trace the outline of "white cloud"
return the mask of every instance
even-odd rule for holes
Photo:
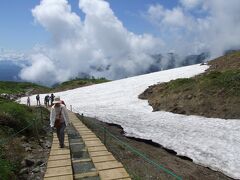
[[[17,61],[21,60],[25,60],[27,57],[27,55],[25,53],[19,52],[13,50],[9,50],[1,48],[0,51],[0,61],[3,60],[14,60],[12,61],[17,60]]]
[[[47,81],[47,83],[53,83],[53,80],[56,78],[55,67],[51,60],[47,57],[41,54],[36,54],[31,57],[32,61],[32,66],[23,68],[20,73],[21,78],[28,81],[32,81],[40,83],[43,83],[43,81]]]
[[[180,7],[176,7],[171,10],[169,9],[165,9],[162,5],[158,4],[156,5],[151,5],[148,10],[147,14],[147,18],[153,23],[159,26],[166,26],[179,27],[183,27],[187,25],[191,25],[193,23],[192,21],[192,17],[189,17],[185,15],[183,9]]]
[[[147,13],[148,20],[159,27],[161,37],[165,39],[166,49],[172,49],[183,54],[199,53],[200,52],[209,50],[213,57],[221,55],[225,50],[233,48],[240,48],[240,0],[234,0],[228,1],[222,0],[181,0],[179,5],[171,9],[167,9],[159,4],[150,6]]]
[[[66,0],[42,0],[39,5],[35,7],[32,11],[32,13],[34,17],[36,22],[40,23],[44,28],[52,34],[55,39],[53,40],[60,40],[59,38],[61,35],[61,39],[72,37],[77,33],[76,31],[81,25],[80,17],[76,14],[71,11],[71,7],[70,6],[67,2]]]
[[[203,2],[203,0],[180,0],[181,4],[186,8],[188,9],[192,9],[195,8]]]
[[[32,66],[28,67],[22,71],[21,77],[26,80],[38,81],[40,76],[43,83],[45,78],[49,85],[54,82],[63,81],[79,75],[79,73],[86,73],[95,76],[104,76],[111,79],[115,79],[138,74],[148,69],[153,60],[151,55],[160,51],[162,44],[161,40],[154,37],[148,34],[137,35],[127,30],[119,19],[114,14],[107,1],[101,0],[79,0],[79,7],[85,15],[85,19],[82,20],[77,14],[71,11],[71,7],[66,0],[42,0],[40,4],[33,9],[32,12],[36,22],[44,27],[52,36],[52,43],[48,47],[41,51],[42,55],[34,56],[34,60],[32,60]],[[44,71],[35,71],[36,66],[44,66],[48,66]],[[65,72],[58,79],[59,71]],[[42,74],[47,75],[42,77]],[[51,81],[48,80],[51,76]]]

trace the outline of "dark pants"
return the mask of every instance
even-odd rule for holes
[[[64,131],[66,127],[65,123],[64,122],[62,123],[61,124],[60,128],[57,128],[57,135],[59,142],[60,147],[64,147]]]

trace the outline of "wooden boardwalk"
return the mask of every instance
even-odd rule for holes
[[[51,149],[47,165],[47,169],[44,178],[44,180],[71,180],[73,179],[73,175],[71,161],[70,150],[69,148],[59,148],[59,143],[56,134],[54,132],[52,145]],[[69,147],[69,143],[65,135],[65,145],[68,147]]]
[[[96,135],[89,129],[77,118],[75,114],[69,111],[69,117],[72,124],[78,132],[82,138],[82,142],[75,144],[84,144],[85,146],[84,150],[88,153],[90,158],[78,160],[74,160],[71,156],[70,145],[68,139],[69,138],[65,138],[65,142],[66,148],[60,149],[56,135],[55,134],[53,138],[53,142],[47,166],[47,170],[44,179],[49,180],[63,180],[82,179],[94,177],[98,177],[98,179],[107,180],[112,180],[116,179],[120,180],[129,180],[131,179],[129,175],[126,171],[121,163],[116,160],[112,154],[108,151],[104,145]],[[72,168],[72,164],[78,162],[87,162],[91,161],[95,167],[91,172],[86,172],[74,174]]]

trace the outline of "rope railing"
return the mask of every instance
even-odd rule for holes
[[[177,175],[171,171],[166,168],[162,165],[147,157],[146,155],[135,148],[131,146],[125,142],[124,142],[114,135],[103,126],[96,123],[96,122],[91,121],[86,122],[86,118],[85,120],[83,114],[79,114],[82,116],[83,123],[85,123],[88,127],[89,123],[90,123],[94,125],[96,127],[102,131],[103,131],[103,141],[106,146],[107,146],[107,140],[108,136],[111,137],[117,141],[117,142],[125,147],[134,154],[136,155],[150,164],[158,170],[160,170],[171,176],[175,179],[180,180],[184,179],[183,178]],[[71,106],[71,110],[75,112],[77,112],[79,111]]]
[[[33,126],[33,127],[35,130],[35,132],[38,138],[39,138],[38,135],[37,123],[36,125],[37,121],[38,123],[38,118],[34,118],[32,122],[28,125],[23,128],[15,133],[4,139],[1,139],[0,141],[0,145],[3,145],[7,143],[13,138],[25,130],[32,126]],[[42,109],[40,112],[41,117],[40,118],[42,122]]]
[[[149,163],[156,167],[158,169],[163,171],[168,174],[173,176],[174,177],[179,180],[182,180],[182,178],[171,171],[167,169],[162,165],[161,165],[154,161],[148,158],[148,157],[138,150],[134,148],[126,143],[122,141],[107,130],[105,129],[107,128],[104,128],[107,133],[108,134],[113,138],[117,140],[120,143],[126,147],[137,155],[144,159],[145,160]]]
[[[6,144],[6,143],[10,141],[10,139],[14,138],[16,136],[28,128],[33,125],[33,121],[32,123],[25,127],[19,131],[15,133],[9,137],[2,140],[0,140],[0,145]]]

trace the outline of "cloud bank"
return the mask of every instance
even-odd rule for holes
[[[166,44],[165,48],[170,49],[182,54],[197,53],[206,51],[210,51],[212,58],[221,55],[226,50],[240,48],[240,0],[231,0],[227,1],[223,0],[180,0],[180,4],[171,9],[166,9],[160,4],[151,5],[146,14],[147,19],[152,23],[159,28],[160,33]]]
[[[103,0],[79,0],[79,7],[85,15],[83,21],[76,13],[72,12],[71,7],[66,0],[42,0],[40,4],[33,9],[32,12],[35,21],[44,27],[52,36],[51,45],[32,57],[32,65],[22,70],[20,75],[22,79],[35,82],[49,84],[66,80],[70,78],[85,74],[97,77],[106,77],[110,79],[115,79],[140,74],[146,70],[153,61],[152,54],[158,53],[162,45],[161,41],[149,34],[137,35],[127,30],[119,19],[114,14],[109,5],[109,3]]]
[[[153,57],[158,54],[163,53],[174,52],[179,55],[178,61],[181,61],[183,56],[191,54],[199,54],[202,52],[210,52],[213,58],[220,55],[226,50],[240,48],[240,0],[234,0],[227,1],[223,0],[180,0],[176,7],[169,9],[160,4],[150,5],[145,14],[146,19],[159,29],[159,37],[155,37],[149,34],[144,34],[138,35],[127,30],[116,16],[107,1],[103,0],[79,0],[79,8],[85,15],[83,19],[77,14],[73,12],[67,0],[42,0],[39,5],[32,9],[32,14],[36,23],[45,28],[51,35],[51,43],[44,47],[36,48],[30,57],[30,65],[21,70],[20,77],[24,80],[50,85],[59,82],[65,81],[71,78],[87,75],[98,77],[105,77],[109,79],[117,79],[144,73],[149,71],[152,67],[156,69],[154,65],[157,61]],[[161,60],[162,65],[167,63],[168,58]]]

